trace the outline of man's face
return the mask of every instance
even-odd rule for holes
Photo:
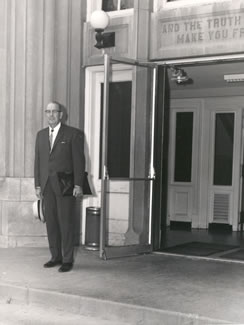
[[[45,111],[47,118],[48,123],[51,128],[53,128],[59,123],[61,119],[63,114],[60,110],[60,108],[58,104],[54,103],[49,103]]]

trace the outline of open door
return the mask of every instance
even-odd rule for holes
[[[104,54],[104,81],[102,95],[102,118],[100,150],[101,204],[100,245],[100,258],[106,259],[152,252],[151,237],[152,213],[152,198],[155,175],[154,168],[154,139],[155,107],[157,83],[157,65],[153,63],[144,63],[124,58],[114,58]],[[131,66],[133,77],[131,83],[113,82],[111,64],[118,63]]]

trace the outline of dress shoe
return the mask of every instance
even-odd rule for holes
[[[54,267],[58,265],[61,265],[62,263],[62,261],[50,261],[52,260],[49,261],[43,265],[45,269],[46,268],[49,268]]]
[[[70,271],[73,267],[73,263],[63,263],[61,267],[60,267],[58,271],[61,272],[66,272]]]

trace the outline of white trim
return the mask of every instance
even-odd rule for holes
[[[130,8],[128,9],[119,10],[115,11],[107,12],[108,15],[112,18],[119,17],[123,17],[132,16],[134,13],[134,8]]]
[[[214,4],[217,2],[221,3],[222,2],[231,2],[232,0],[189,0],[176,0],[172,2],[168,2],[167,0],[155,0],[154,3],[154,9],[153,7],[154,12],[157,12],[161,10],[172,9],[174,9],[189,6],[198,6],[209,4]]]
[[[93,190],[95,191],[94,196],[85,197],[83,201],[82,212],[83,217],[82,222],[82,245],[85,241],[86,208],[90,206],[94,206],[98,207],[101,206],[101,181],[99,178],[99,167],[100,127],[101,85],[104,81],[104,65],[99,66],[87,67],[85,73],[85,113],[84,130],[86,137],[86,143],[85,150],[87,165],[86,167],[90,177]],[[132,81],[132,75],[133,67],[128,65],[118,64],[112,66],[112,74],[111,81]],[[128,182],[111,182],[109,192],[120,193],[128,193]]]
[[[90,17],[93,11],[97,10],[101,10],[102,4],[102,0],[86,0],[87,6],[87,21],[90,21]]]
[[[102,0],[87,0],[87,17],[86,19],[89,23],[92,12],[96,10],[101,10],[102,6]],[[124,17],[131,16],[134,14],[134,8],[131,8],[127,9],[119,10],[107,12],[110,18],[120,17]]]
[[[168,225],[170,220],[181,221],[191,221],[194,228],[199,225],[199,190],[198,192],[199,185],[199,167],[200,163],[199,156],[199,145],[201,128],[200,124],[201,108],[202,103],[198,100],[187,100],[183,101],[179,100],[172,100],[171,105],[171,114],[170,118],[171,122],[170,129],[169,158],[169,165],[168,184],[169,188],[168,193],[169,193],[168,200]],[[192,147],[192,167],[191,182],[175,182],[174,179],[175,147],[176,125],[176,115],[180,112],[193,112]],[[177,198],[184,198],[187,209],[184,213],[180,214],[176,202]]]

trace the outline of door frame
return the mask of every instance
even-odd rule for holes
[[[162,93],[158,92],[156,117],[155,132],[155,173],[157,176],[154,183],[154,197],[152,211],[153,209],[152,226],[152,236],[153,250],[157,250],[164,247],[167,222],[167,200],[168,196],[167,189],[167,172],[168,166],[167,161],[168,157],[169,133],[169,98],[163,101],[163,97],[168,97],[164,95],[168,90],[167,69],[173,66],[196,65],[205,64],[229,62],[244,61],[244,54],[231,54],[229,55],[223,55],[204,57],[197,57],[178,59],[154,60],[153,62],[157,63],[159,71],[162,67],[165,71],[158,75],[158,87],[160,87],[160,83],[164,83],[164,87],[160,89]]]
[[[90,66],[86,68],[85,108],[85,119],[84,123],[85,137],[85,143],[86,169],[89,175],[89,179],[92,189],[93,196],[84,196],[82,203],[82,244],[85,245],[86,213],[86,208],[91,206],[100,207],[101,203],[101,182],[99,179],[99,169],[97,166],[99,165],[100,125],[100,110],[101,92],[100,85],[104,79],[104,69],[102,65],[97,66]],[[129,66],[118,64],[113,67],[114,75],[112,81],[132,81],[132,72]],[[126,191],[128,186],[124,182],[120,182],[119,187],[121,191]]]
[[[167,224],[169,225],[170,220],[175,221],[183,221],[190,222],[195,227],[199,222],[197,213],[199,202],[196,194],[196,190],[199,184],[200,156],[199,144],[201,133],[201,127],[202,101],[198,99],[187,99],[183,101],[175,99],[171,101],[172,103],[170,115],[170,130],[169,153],[169,161],[170,163],[168,177],[168,185],[169,189],[168,206],[169,206],[168,213]],[[175,154],[176,126],[176,121],[177,113],[183,113],[186,112],[193,112],[192,139],[192,147],[191,182],[178,182],[174,181]],[[177,215],[177,208],[170,197],[170,193],[175,197],[181,198],[183,197],[187,198],[186,206],[188,211],[184,218],[179,215],[175,217],[175,212]],[[171,219],[171,214],[173,215]]]
[[[152,208],[153,184],[155,176],[154,167],[154,139],[155,117],[155,111],[157,92],[157,74],[158,76],[157,64],[149,62],[141,62],[137,60],[127,59],[129,58],[114,57],[106,53],[104,55],[104,77],[103,100],[103,105],[102,146],[101,165],[102,169],[101,182],[101,209],[100,232],[100,237],[99,254],[100,258],[104,259],[127,256],[144,253],[148,253],[152,251],[151,238]],[[108,129],[108,117],[109,95],[109,87],[111,71],[111,63],[122,63],[128,65],[149,68],[153,70],[152,90],[151,97],[151,123],[152,133],[150,159],[150,169],[148,177],[144,179],[140,178],[128,178],[133,181],[139,180],[148,181],[150,185],[149,212],[149,218],[148,222],[149,226],[148,244],[142,244],[123,246],[110,246],[106,245],[107,213],[107,193],[109,181],[107,157]]]
[[[209,146],[210,155],[209,159],[208,194],[208,224],[214,222],[214,196],[217,195],[228,197],[229,206],[228,219],[228,224],[232,226],[233,231],[237,231],[240,217],[240,213],[241,183],[241,175],[242,155],[243,139],[242,135],[243,131],[243,107],[241,107],[240,99],[231,97],[229,100],[225,100],[222,104],[219,103],[217,107],[209,106],[208,112],[209,116],[209,133],[210,137]],[[234,132],[233,155],[232,178],[232,185],[228,186],[218,186],[212,184],[214,169],[214,143],[213,143],[215,132],[215,118],[218,113],[234,113]],[[213,99],[209,99],[210,105]],[[220,220],[220,224],[225,222]],[[231,104],[233,108],[229,108]]]
[[[157,88],[155,83],[154,93],[155,97],[153,105],[155,105],[154,134],[154,139],[153,144],[154,150],[151,154],[151,160],[153,156],[154,164],[151,169],[151,175],[154,180],[151,190],[152,210],[150,218],[150,243],[149,247],[137,247],[140,249],[133,247],[126,252],[120,247],[110,250],[105,251],[104,234],[106,221],[104,208],[105,204],[104,195],[107,186],[106,165],[106,150],[103,154],[103,161],[104,171],[102,179],[103,197],[101,197],[102,210],[100,229],[100,250],[99,248],[100,257],[105,259],[110,256],[110,251],[112,257],[128,256],[129,253],[135,254],[145,251],[157,250],[161,247],[164,240],[164,234],[167,217],[167,168],[169,132],[169,94],[168,96],[169,86],[167,72],[168,68],[172,66],[194,65],[205,63],[242,60],[244,59],[244,55],[223,55],[221,56],[213,56],[209,57],[172,60],[158,60],[147,62],[142,62],[125,58],[111,57],[110,59],[117,63],[132,65],[142,64],[144,66],[154,66],[157,70]],[[108,85],[104,89],[104,107],[107,107],[104,111],[105,116],[104,121],[106,121],[106,117],[108,104]],[[109,72],[108,65],[104,59],[105,72],[106,76],[104,84],[108,81]],[[106,139],[106,133],[102,136]]]
[[[152,220],[151,208],[149,215],[149,225],[148,244],[143,244],[123,246],[110,246],[106,245],[106,226],[107,220],[106,216],[107,200],[107,193],[109,178],[107,167],[107,152],[108,110],[109,88],[109,84],[111,77],[111,70],[119,72],[124,69],[130,71],[132,81],[132,71],[131,66],[145,67],[153,70],[152,95],[151,103],[152,107],[150,121],[152,121],[152,134],[150,158],[150,168],[148,177],[144,179],[139,178],[128,179],[128,181],[132,180],[135,181],[137,180],[148,181],[150,185],[149,205],[152,206],[152,195],[154,176],[153,147],[154,145],[154,128],[155,102],[157,97],[156,93],[157,75],[157,64],[149,62],[141,62],[125,58],[116,57],[115,58],[105,53],[103,67],[87,67],[87,72],[86,77],[89,85],[86,88],[86,110],[93,105],[100,107],[99,101],[98,99],[99,95],[95,96],[91,94],[90,86],[95,76],[96,80],[96,72],[100,73],[100,79],[103,74],[103,80],[99,81],[104,83],[103,92],[103,106],[102,117],[99,115],[103,122],[102,129],[102,138],[101,165],[102,169],[101,176],[101,182],[96,176],[94,181],[98,180],[97,189],[100,189],[100,198],[89,198],[89,202],[96,202],[96,205],[101,205],[100,226],[100,239],[99,252],[100,258],[106,259],[115,257],[119,257],[133,255],[141,253],[147,253],[152,251],[151,238],[151,218]],[[85,129],[92,129],[92,125],[89,125],[89,119],[86,119],[85,124]],[[123,179],[121,182],[122,186],[125,186],[127,182]],[[85,212],[85,205],[83,208],[83,216]],[[83,224],[83,229],[85,229],[85,221]],[[89,145],[92,142],[88,140]],[[89,136],[91,137],[90,131]],[[112,63],[117,63],[113,65]],[[91,204],[86,204],[87,206]]]

